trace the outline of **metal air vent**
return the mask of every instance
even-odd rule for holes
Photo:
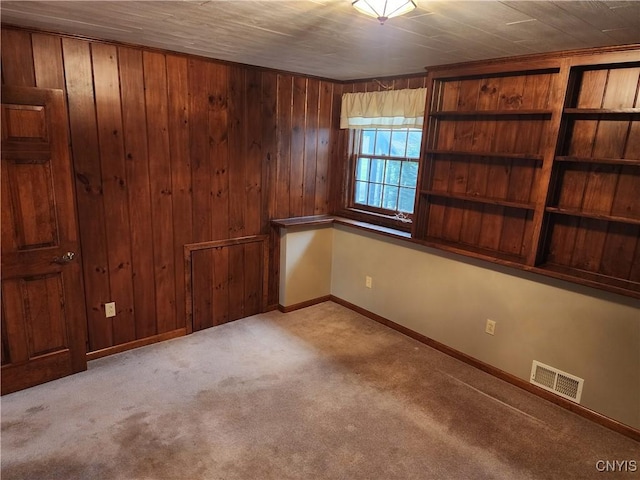
[[[561,371],[555,368],[534,360],[532,366],[530,382],[544,389],[575,402],[580,403],[581,396],[583,387],[584,379],[572,375]]]

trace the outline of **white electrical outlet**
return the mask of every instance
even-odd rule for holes
[[[108,302],[110,303],[105,303],[105,315],[107,318],[116,316],[116,309],[115,302]]]
[[[372,277],[368,276],[366,276],[365,279],[365,284],[366,288],[372,289]]]
[[[487,334],[494,335],[495,333],[496,322],[492,320],[488,319],[487,318],[486,323],[485,331]]]

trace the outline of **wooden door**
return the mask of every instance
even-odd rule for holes
[[[1,394],[9,393],[86,369],[86,315],[79,254],[79,246],[68,143],[68,126],[64,94],[59,90],[2,86],[1,198],[2,204],[1,247],[2,336],[1,351]]]

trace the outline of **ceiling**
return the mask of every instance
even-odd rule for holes
[[[381,25],[374,19],[358,13],[351,5],[352,0],[310,0],[118,1],[0,1],[2,23],[142,45],[225,60],[340,80],[371,78],[423,72],[429,66],[526,54],[590,47],[640,43],[640,1],[498,1],[416,0],[417,8],[406,16],[394,18]]]

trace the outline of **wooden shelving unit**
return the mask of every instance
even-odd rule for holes
[[[618,288],[626,288],[637,293],[640,280],[640,174],[640,110],[637,96],[640,74],[640,62],[633,63],[578,66],[571,69],[559,137],[546,211],[548,215],[546,235],[540,247],[538,260],[544,267]]]
[[[435,69],[428,74],[431,94],[427,106],[428,113],[412,235],[417,241],[471,256],[509,264],[640,298],[640,62],[595,49],[588,62],[584,56],[554,58],[551,54],[543,62],[505,61],[477,72],[468,66],[461,66],[459,76],[454,68]]]
[[[553,114],[550,100],[557,71],[545,68],[534,72],[511,71],[480,76],[438,77],[437,73],[432,74],[432,95],[430,99],[427,132],[423,151],[425,162],[419,175],[420,179],[417,214],[414,218],[414,237],[450,250],[455,249],[480,258],[494,258],[525,265],[533,237],[535,211],[540,193],[534,185],[541,175],[545,154],[544,147]]]

